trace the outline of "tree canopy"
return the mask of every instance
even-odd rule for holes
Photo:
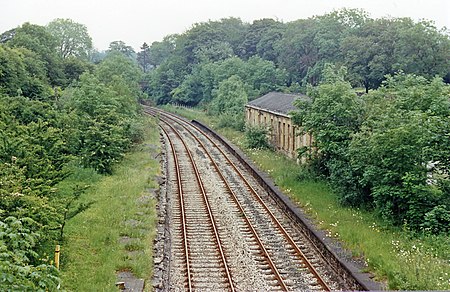
[[[297,91],[299,87],[305,93],[307,84],[318,85],[322,79],[325,64],[329,63],[348,67],[348,79],[353,87],[362,87],[367,92],[380,86],[388,74],[393,74],[399,71],[424,76],[428,78],[449,76],[450,61],[448,57],[450,50],[450,39],[447,31],[437,29],[432,22],[425,21],[415,22],[408,18],[390,18],[372,19],[365,11],[354,9],[343,9],[319,16],[284,23],[271,19],[254,20],[250,25],[235,18],[230,18],[195,24],[192,28],[181,34],[168,36],[161,41],[152,43],[149,48],[149,60],[153,67],[149,72],[147,93],[155,98],[157,103],[166,103],[172,101],[193,104],[201,102],[203,98],[187,98],[179,93],[189,88],[193,92],[203,92],[201,84],[209,78],[199,80],[197,75],[205,65],[236,57],[244,61],[257,57],[272,62],[274,67],[287,73],[283,86],[285,91]],[[210,95],[205,94],[205,101],[210,100]],[[198,86],[192,85],[195,79]],[[240,76],[245,83],[245,77]]]
[[[86,26],[75,22],[70,19],[55,19],[47,25],[47,29],[50,33],[56,40],[59,54],[63,58],[67,58],[71,56],[80,57],[87,59],[92,49],[92,40],[88,33]]]
[[[135,52],[133,48],[122,41],[114,41],[110,43],[109,47],[108,52],[119,52],[128,57],[132,59],[134,58]]]

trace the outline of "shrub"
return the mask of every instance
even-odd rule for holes
[[[424,217],[424,222],[422,225],[423,229],[434,234],[445,233],[450,233],[450,211],[448,205],[439,205],[434,207],[431,211],[427,212]]]
[[[54,266],[44,263],[38,259],[38,255],[34,250],[40,237],[39,233],[33,231],[36,227],[37,223],[33,220],[29,218],[24,218],[18,219],[11,216],[0,222],[0,290],[5,291],[43,291],[56,290],[59,283],[58,272]]]
[[[245,129],[246,145],[247,148],[254,149],[265,149],[270,147],[267,138],[268,132],[266,128],[258,126],[253,126],[247,125]]]

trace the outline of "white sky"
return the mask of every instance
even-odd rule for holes
[[[144,41],[150,44],[154,41],[159,41],[168,34],[181,33],[190,28],[194,23],[220,19],[232,16],[241,18],[244,22],[251,22],[256,19],[267,18],[274,18],[286,22],[294,20],[323,14],[342,7],[364,9],[374,18],[391,16],[396,17],[410,17],[416,20],[422,19],[433,20],[438,28],[446,27],[450,29],[450,0],[444,0],[276,0],[271,1],[265,0],[166,0],[159,1],[153,0],[0,0],[0,33],[28,22],[35,24],[44,25],[56,18],[69,18],[79,23],[86,25],[97,49],[102,50],[107,49],[110,42],[121,40],[138,50]]]

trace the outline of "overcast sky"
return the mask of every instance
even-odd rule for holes
[[[0,33],[28,22],[41,25],[45,25],[56,18],[69,18],[79,23],[86,25],[97,49],[102,50],[107,49],[110,42],[117,40],[123,41],[137,50],[145,42],[150,44],[154,41],[159,41],[168,34],[181,33],[190,28],[194,23],[220,19],[232,16],[240,18],[246,22],[251,22],[256,19],[267,18],[274,18],[284,22],[323,14],[344,7],[365,9],[373,18],[386,17],[410,17],[416,20],[422,19],[433,20],[438,28],[446,27],[450,29],[450,0],[279,0],[275,1],[259,0],[115,0],[0,0]]]

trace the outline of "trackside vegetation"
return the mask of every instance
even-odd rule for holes
[[[79,198],[80,203],[90,205],[88,209],[71,220],[67,224],[65,234],[66,242],[62,251],[62,267],[61,271],[62,287],[69,291],[114,291],[117,280],[116,271],[130,271],[138,278],[144,279],[148,282],[151,277],[151,259],[153,255],[153,242],[156,218],[155,209],[156,198],[148,189],[156,189],[158,185],[155,178],[160,174],[159,161],[152,158],[158,153],[159,135],[155,121],[148,120],[145,124],[146,128],[143,143],[133,148],[120,163],[114,166],[112,176],[97,176],[92,182],[92,176],[86,175],[74,177],[75,181],[70,181],[69,185],[75,183],[93,185]]]
[[[413,231],[434,234],[450,234],[450,180],[449,176],[450,132],[449,122],[450,114],[450,86],[444,84],[440,78],[428,80],[422,77],[400,73],[388,77],[379,89],[362,96],[356,95],[345,78],[345,72],[336,72],[333,67],[327,67],[324,80],[319,86],[309,89],[312,102],[298,102],[299,109],[294,115],[294,120],[303,130],[311,133],[315,138],[310,151],[299,151],[308,155],[309,165],[312,171],[329,179],[342,204],[375,211],[384,220],[396,226],[403,226]]]
[[[141,71],[136,63],[118,50],[111,49],[95,65],[89,57],[93,54],[90,40],[85,26],[69,20],[58,19],[45,27],[28,23],[2,34],[0,46],[0,291],[54,291],[61,285],[59,271],[54,267],[53,258],[56,243],[62,246],[63,253],[68,239],[65,233],[68,222],[93,206],[95,198],[85,198],[94,184],[104,181],[103,175],[112,174],[115,166],[133,146],[142,141],[144,125],[137,101],[141,93],[139,85]],[[78,279],[81,283],[86,279]]]

